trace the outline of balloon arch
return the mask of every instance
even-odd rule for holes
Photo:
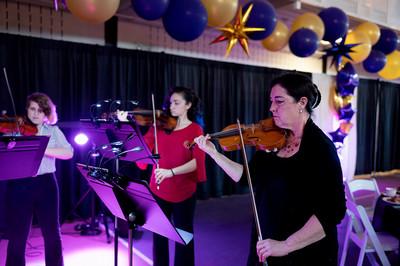
[[[318,14],[308,12],[298,16],[289,28],[281,21],[277,19],[274,7],[267,0],[256,0],[248,1],[242,10],[239,6],[239,0],[131,0],[133,10],[140,17],[146,20],[154,20],[161,19],[166,32],[174,39],[180,42],[194,41],[202,35],[207,26],[221,30],[222,34],[213,43],[221,41],[228,41],[226,57],[234,45],[239,42],[244,50],[248,53],[248,39],[261,42],[263,47],[269,51],[278,51],[288,45],[291,52],[297,57],[310,57],[319,49],[321,40],[328,42],[330,47],[323,50],[325,59],[332,57],[331,63],[335,65],[337,72],[335,102],[335,107],[340,124],[339,128],[335,131],[330,133],[338,147],[342,145],[352,126],[350,121],[355,112],[352,108],[351,101],[354,91],[358,87],[359,79],[353,64],[362,63],[363,68],[370,73],[376,73],[379,77],[390,80],[400,78],[400,52],[396,49],[399,40],[395,31],[385,28],[380,28],[372,22],[363,22],[353,29],[349,29],[349,20],[347,15],[340,9],[336,7],[323,8]],[[119,0],[61,0],[68,8],[73,15],[84,21],[92,23],[103,23],[114,15],[119,6]],[[56,9],[58,0],[54,0]]]

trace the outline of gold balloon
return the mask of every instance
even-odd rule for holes
[[[320,17],[314,13],[308,12],[299,16],[293,21],[290,32],[290,35],[294,32],[298,30],[298,29],[305,28],[309,29],[315,32],[320,40],[321,40],[324,34],[325,30],[324,24]]]
[[[373,45],[379,40],[380,36],[380,31],[379,27],[375,24],[371,22],[366,22],[362,23],[355,28],[355,31],[363,32],[367,34],[370,40],[371,44],[372,45]]]
[[[346,57],[342,57],[343,63],[344,64],[348,62],[355,63],[359,63],[366,59],[370,53],[371,51],[371,43],[369,38],[367,34],[363,32],[357,31],[349,31],[346,37],[345,44],[359,44],[351,49],[354,51],[349,53],[349,54],[352,59],[352,60],[347,59]]]
[[[351,104],[353,96],[354,95],[349,95],[345,97],[343,97],[343,105],[340,107],[342,108],[347,105],[350,104]]]
[[[102,23],[106,21],[112,17],[116,12],[120,4],[120,0],[67,0],[67,6],[70,12],[77,17],[84,21],[92,23]]]
[[[238,4],[238,0],[201,0],[208,13],[208,25],[214,27],[224,26],[232,20],[235,16],[237,12],[239,3]]]
[[[332,97],[333,106],[337,113],[343,106],[343,98],[336,92],[336,88],[331,88],[331,90],[334,90],[332,94],[331,93]]]
[[[350,95],[343,97],[338,94],[335,87],[333,87],[332,90],[333,90],[332,97],[332,101],[334,109],[338,112],[344,107],[352,103],[353,95]]]
[[[349,134],[350,131],[353,126],[354,125],[350,122],[342,122],[340,125],[340,130],[342,133]]]
[[[390,80],[400,78],[400,51],[396,50],[390,54],[386,56],[387,60],[387,61],[383,69],[377,73],[383,78],[388,79]]]
[[[262,40],[262,45],[268,50],[272,51],[276,51],[280,50],[287,44],[289,37],[289,30],[288,28],[282,21],[278,20],[275,28],[273,32],[266,38]]]

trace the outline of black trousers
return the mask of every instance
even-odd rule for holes
[[[182,202],[176,203],[168,202],[156,197],[157,202],[161,207],[166,215],[172,220],[175,227],[189,232],[193,233],[193,224],[196,201],[196,196],[194,195]],[[157,234],[153,234],[153,266],[169,266],[169,258],[168,239]],[[195,262],[194,253],[194,237],[191,242],[187,246],[177,243],[175,245],[175,249],[174,266],[194,266]]]
[[[45,250],[45,260],[46,266],[62,266],[63,264],[61,237],[59,221],[59,195],[57,182],[54,173],[28,178],[7,181],[6,198],[6,219],[7,223],[6,236],[9,240],[7,252],[6,266],[25,266],[25,252],[27,239],[30,231],[33,216],[35,213],[44,238]]]

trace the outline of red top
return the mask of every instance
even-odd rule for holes
[[[155,182],[154,170],[156,166],[154,164],[150,182],[150,187],[153,193],[165,200],[171,202],[181,202],[192,196],[196,192],[197,182],[206,182],[205,159],[205,153],[196,146],[191,151],[184,145],[190,143],[198,136],[203,134],[202,128],[196,123],[192,122],[189,126],[179,130],[175,130],[168,134],[163,130],[157,128],[158,148],[158,153],[160,154],[159,165],[160,168],[169,169],[183,165],[193,159],[196,159],[196,170],[189,173],[176,175],[169,178],[164,179],[157,190],[157,185]],[[152,151],[154,148],[154,129],[152,126],[143,138]]]

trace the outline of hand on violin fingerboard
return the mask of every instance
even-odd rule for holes
[[[205,152],[210,155],[217,150],[214,144],[210,141],[209,142],[210,137],[208,134],[205,136],[200,136],[194,139],[194,141],[198,146],[199,148]]]

